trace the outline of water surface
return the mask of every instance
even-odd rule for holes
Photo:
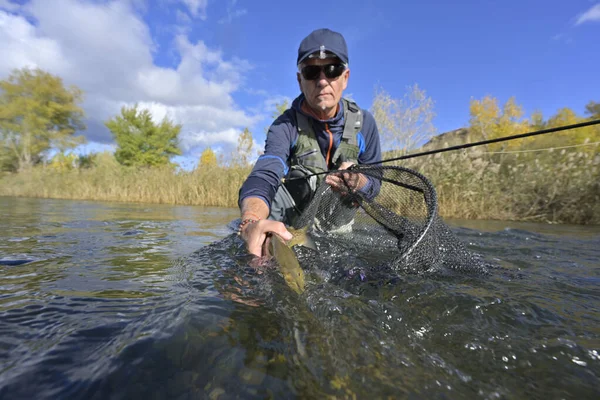
[[[600,393],[600,227],[566,226],[483,221],[447,221],[457,236],[470,248],[498,266],[488,274],[436,275],[402,274],[392,279],[359,279],[351,274],[352,254],[339,257],[300,250],[299,258],[307,274],[307,291],[300,296],[289,290],[275,268],[268,262],[258,275],[230,224],[238,215],[236,209],[0,198],[0,398],[73,399],[200,398],[387,398],[597,398]]]

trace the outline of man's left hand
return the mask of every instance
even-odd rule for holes
[[[362,174],[355,172],[349,172],[347,173],[332,173],[327,175],[325,181],[331,186],[333,190],[340,192],[353,192],[361,189],[367,182],[367,178]],[[355,164],[349,162],[343,162],[340,166],[338,170],[343,170],[348,169]]]

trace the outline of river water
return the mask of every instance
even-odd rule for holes
[[[390,283],[347,286],[329,279],[326,265],[316,274],[307,273],[307,289],[301,296],[291,291],[274,268],[258,274],[231,227],[238,214],[236,209],[4,198],[0,198],[0,399],[98,399],[369,398],[593,399],[600,397],[600,227],[565,226],[482,221],[445,221],[468,248],[500,266],[489,274],[440,276],[407,274]],[[299,254],[301,263],[306,266],[307,255]]]

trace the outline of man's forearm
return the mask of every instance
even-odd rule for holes
[[[241,220],[250,219],[258,219],[263,220],[268,218],[270,209],[262,199],[254,197],[248,197],[242,201],[241,210]]]

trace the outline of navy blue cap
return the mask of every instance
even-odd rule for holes
[[[346,42],[344,38],[340,33],[325,28],[316,30],[303,39],[299,47],[298,51],[297,66],[307,58],[317,53],[316,57],[327,58],[331,55],[335,55],[337,57],[344,63],[348,63],[348,51]]]

